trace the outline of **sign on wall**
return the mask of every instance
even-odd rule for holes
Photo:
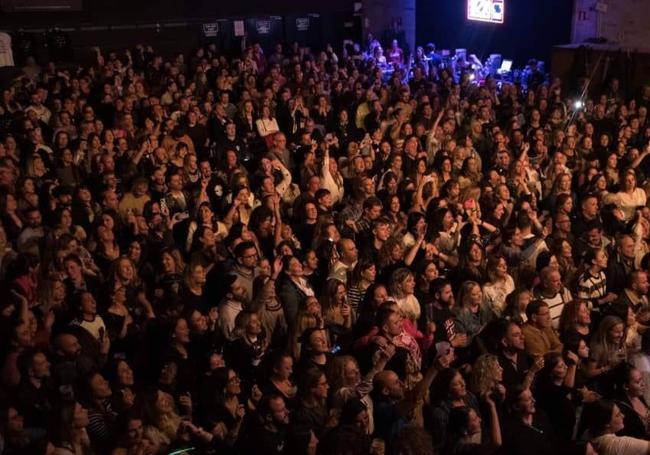
[[[218,34],[219,29],[217,21],[212,23],[204,23],[203,25],[203,29],[204,37],[208,38],[212,37],[216,37]]]
[[[262,35],[266,35],[270,34],[271,28],[271,21],[267,20],[257,20],[256,23],[256,29],[258,34]]]
[[[301,18],[296,18],[296,29],[299,31],[308,31],[310,26],[310,21],[309,17],[299,17]]]
[[[240,20],[236,20],[233,22],[234,28],[234,35],[237,37],[243,37],[245,33],[244,21]]]

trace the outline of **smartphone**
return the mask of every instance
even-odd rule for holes
[[[336,354],[341,351],[341,347],[340,345],[336,345],[331,349],[331,353],[334,354]]]

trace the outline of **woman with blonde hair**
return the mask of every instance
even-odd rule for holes
[[[599,385],[600,391],[611,391],[613,384],[612,378],[610,372],[623,362],[627,360],[627,354],[625,344],[625,322],[617,316],[610,315],[603,318],[598,327],[591,340],[590,351],[590,358],[587,364],[585,372],[586,376],[590,378],[596,378]]]
[[[179,295],[179,297],[185,307],[191,307],[200,308],[204,306],[205,302],[205,298],[204,291],[208,269],[204,265],[202,261],[198,260],[193,260],[185,267],[183,279],[183,287]]]
[[[458,305],[455,310],[456,312],[456,324],[457,332],[466,334],[469,342],[494,318],[494,314],[490,308],[484,303],[482,290],[480,284],[474,281],[466,281],[462,283],[457,299]]]
[[[464,205],[467,201],[474,200],[476,205],[480,199],[481,195],[481,188],[478,186],[468,186],[461,190],[459,203]]]
[[[469,389],[477,396],[483,396],[488,394],[497,393],[504,400],[506,389],[502,384],[503,376],[503,370],[496,356],[491,354],[483,354],[477,358],[472,367],[469,379]]]
[[[647,198],[645,191],[641,188],[637,186],[637,177],[634,169],[627,169],[624,173],[622,187],[620,191],[609,196],[606,201],[608,203],[614,203],[622,210],[625,217],[625,222],[632,220],[636,212],[636,207],[645,206]]]
[[[146,436],[159,443],[164,447],[168,446],[176,439],[179,427],[183,419],[177,414],[173,396],[160,389],[155,389],[145,394],[143,407],[147,425],[145,431]]]
[[[56,277],[51,277],[51,278],[44,280],[39,287],[39,302],[44,315],[52,311],[56,312],[63,311],[67,308],[66,299],[66,287],[62,280]]]
[[[227,349],[226,353],[227,364],[239,373],[244,387],[244,391],[250,391],[252,386],[260,376],[262,362],[269,348],[269,339],[262,326],[258,313],[251,310],[243,310],[236,316],[234,334],[236,337]]]
[[[128,257],[122,256],[115,260],[112,265],[112,269],[110,274],[111,280],[115,286],[119,285],[125,288],[128,303],[133,306],[136,302],[143,308],[133,308],[133,314],[138,315],[143,314],[148,318],[153,318],[155,315],[153,308],[147,297],[143,286],[139,278],[134,264]]]
[[[374,430],[373,411],[374,408],[372,399],[370,394],[373,389],[373,380],[376,374],[384,370],[386,364],[394,353],[394,346],[387,346],[369,372],[362,378],[357,360],[353,356],[347,355],[334,357],[328,366],[327,371],[327,376],[330,387],[330,395],[332,398],[332,410],[339,416],[344,405],[351,399],[356,398],[360,399],[368,411],[369,422],[367,428],[368,434],[372,434]]]
[[[504,312],[506,308],[506,297],[515,290],[515,284],[513,278],[509,274],[507,264],[505,257],[499,254],[489,255],[487,263],[487,268],[488,281],[483,288],[483,290],[486,302],[490,308],[497,316],[501,316]]]
[[[404,267],[396,270],[391,276],[390,283],[390,291],[391,295],[395,300],[398,306],[405,316],[413,322],[415,322],[419,319],[421,312],[420,304],[415,295],[415,278],[412,272],[408,268]]]

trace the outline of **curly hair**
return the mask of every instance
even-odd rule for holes
[[[490,392],[497,384],[497,380],[495,378],[495,373],[500,367],[497,356],[490,354],[483,354],[477,358],[472,368],[471,374],[469,378],[469,388],[475,395],[480,396]]]

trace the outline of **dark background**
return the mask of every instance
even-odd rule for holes
[[[351,11],[353,0],[329,0],[321,2],[308,2],[293,0],[0,0],[0,7],[5,13],[0,15],[0,24],[11,27],[30,26],[77,25],[81,23],[104,24],[119,22],[132,22],[166,20],[186,20],[206,17],[223,18],[235,16],[245,18],[249,16],[282,15],[292,13]],[[83,10],[75,12],[11,13],[8,7],[15,2],[23,4],[31,1],[38,3],[54,2],[58,4],[83,2]]]
[[[61,59],[52,57],[46,32],[56,26],[69,35],[73,59],[87,62],[95,57],[90,47],[99,46],[105,51],[117,50],[140,43],[152,45],[158,53],[168,56],[177,51],[188,52],[202,44],[214,42],[221,50],[239,53],[241,39],[233,36],[233,20],[244,20],[249,43],[260,42],[268,52],[275,43],[298,41],[319,50],[330,41],[337,49],[344,39],[361,40],[361,18],[353,14],[353,0],[329,0],[317,3],[307,3],[294,0],[9,0],[0,0],[0,28],[13,34],[14,56],[20,66],[28,53],[35,54],[39,62]],[[13,4],[58,4],[82,2],[84,7],[79,11],[15,12],[11,9]],[[29,35],[33,51],[24,52],[16,48],[19,29]],[[218,36],[206,38],[203,33],[203,23],[219,22]],[[256,25],[257,21],[270,21],[271,27],[268,34],[258,34]],[[309,29],[298,29],[295,22],[298,18],[303,25],[308,18]]]
[[[494,24],[470,21],[466,19],[467,9],[467,0],[417,0],[416,9],[416,42],[420,45],[429,42],[435,43],[438,49],[466,48],[468,53],[474,53],[483,61],[492,53],[500,53],[506,59],[515,60],[515,66],[522,66],[531,57],[549,61],[552,45],[570,43],[570,38],[573,8],[573,0],[505,0],[505,24]]]
[[[205,40],[202,36],[202,23],[225,19],[243,19],[251,39],[258,39],[267,47],[274,42],[291,42],[297,39],[319,49],[325,42],[332,42],[337,48],[345,38],[361,39],[361,18],[352,14],[353,0],[330,0],[306,3],[295,0],[32,0],[38,2],[72,3],[83,1],[82,11],[56,12],[0,13],[0,27],[10,30],[58,27],[68,28],[76,58],[85,53],[90,46],[98,45],[106,49],[116,49],[135,42],[151,44],[164,55],[167,50],[189,50]],[[432,40],[439,49],[466,48],[469,53],[476,53],[483,62],[492,53],[501,53],[505,59],[515,59],[515,66],[522,67],[531,56],[549,62],[552,45],[569,43],[574,0],[506,0],[505,24],[493,24],[467,21],[466,16],[467,0],[417,0],[416,19],[416,42],[421,45]],[[271,35],[261,36],[255,34],[255,20],[266,20],[273,16],[281,17],[281,25],[275,19]],[[232,23],[220,25],[220,37],[214,41],[224,45],[237,45],[237,41],[232,39]],[[310,19],[310,30],[306,32],[295,30],[296,18],[306,17],[310,14],[317,14]],[[122,26],[121,30],[78,31],[79,26]],[[5,7],[14,2],[26,3],[31,0],[0,0],[0,5]],[[37,46],[42,58],[47,58],[47,48]],[[41,36],[35,36],[39,44],[45,41]],[[154,26],[159,21],[160,29]]]

